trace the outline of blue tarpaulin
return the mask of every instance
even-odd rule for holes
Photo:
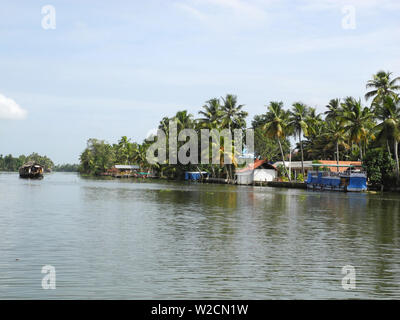
[[[185,172],[185,180],[190,180],[195,181],[200,180],[202,176],[204,177],[208,176],[208,173],[206,172]]]
[[[350,177],[350,181],[348,186],[347,189],[349,191],[362,191],[367,190],[367,181],[366,177]]]

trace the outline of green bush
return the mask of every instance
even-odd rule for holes
[[[300,182],[304,182],[304,178],[303,173],[302,175],[301,173],[297,175],[297,181]]]
[[[392,158],[387,151],[380,148],[375,148],[377,149],[372,149],[367,152],[365,157],[363,161],[363,166],[367,173],[368,179],[371,184],[375,186],[382,186],[388,187],[396,185],[396,177],[394,173],[395,167],[395,162]]]

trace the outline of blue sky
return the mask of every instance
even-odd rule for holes
[[[270,100],[282,100],[288,108],[294,101],[301,101],[321,110],[331,98],[349,96],[364,97],[366,81],[377,71],[384,68],[400,76],[400,2],[396,0],[281,0],[247,0],[95,1],[7,1],[3,1],[0,16],[0,154],[28,154],[34,151],[47,155],[57,163],[78,162],[80,153],[85,147],[87,139],[94,137],[113,142],[125,135],[140,143],[149,131],[157,126],[162,116],[171,116],[181,109],[187,109],[197,117],[197,112],[207,99],[234,92],[249,113],[248,125],[255,114],[264,113]],[[56,29],[43,30],[41,8],[45,5],[53,5],[56,11]],[[343,6],[355,7],[355,29],[342,28]]]

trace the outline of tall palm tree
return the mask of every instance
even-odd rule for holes
[[[383,121],[374,128],[378,131],[377,141],[389,141],[393,140],[394,152],[396,162],[396,166],[397,180],[399,180],[400,176],[399,160],[398,153],[398,144],[400,140],[400,100],[399,96],[386,96],[383,100],[381,105],[377,112],[377,116],[379,120]]]
[[[200,111],[198,113],[204,117],[199,119],[198,120],[201,126],[210,128],[214,128],[218,126],[220,124],[221,120],[222,112],[222,108],[220,103],[220,99],[214,98],[209,100],[208,100],[204,106],[201,108],[205,109]]]
[[[172,118],[177,122],[177,126],[178,134],[181,130],[185,129],[188,129],[193,128],[194,125],[193,116],[192,114],[189,114],[187,110],[182,110],[184,111],[178,111],[174,117]]]
[[[222,114],[221,123],[224,128],[228,128],[229,130],[236,129],[240,129],[246,126],[245,118],[249,114],[241,109],[245,106],[243,105],[237,105],[237,97],[231,94],[227,94],[225,98],[222,98],[223,102],[222,109]]]
[[[280,150],[282,158],[284,169],[288,177],[290,177],[286,167],[285,159],[282,146],[281,139],[284,139],[289,133],[289,112],[283,109],[283,102],[270,102],[266,116],[266,124],[264,125],[264,129],[266,133],[267,137],[276,139],[279,145]]]
[[[334,99],[331,99],[326,107],[328,110],[329,111],[325,111],[326,119],[327,120],[331,120],[336,119],[336,118],[340,112],[340,107],[341,109],[340,103],[340,99],[338,98]]]
[[[341,146],[345,149],[347,149],[350,147],[347,143],[347,137],[345,136],[345,132],[344,128],[340,122],[335,120],[331,120],[326,122],[326,126],[324,135],[327,140],[329,143],[324,147],[327,149],[331,149],[333,144],[336,148],[336,155],[337,165],[339,165],[340,157],[339,151]],[[337,171],[339,171],[339,167],[337,167]]]
[[[352,97],[347,97],[342,105],[343,105],[343,110],[339,116],[340,120],[344,125],[343,130],[348,133],[350,141],[358,145],[359,149],[360,156],[360,160],[364,159],[363,158],[363,144],[366,145],[368,138],[374,138],[370,131],[373,126],[373,121],[374,115],[368,107],[363,107],[360,99],[356,100]]]
[[[249,114],[241,109],[245,106],[243,105],[237,105],[237,95],[227,94],[222,100],[223,102],[221,110],[221,124],[222,128],[228,128],[231,133],[233,129],[243,129],[246,127],[246,123],[245,119]],[[227,172],[229,172],[230,176],[233,176],[233,164],[227,164],[226,167]],[[232,153],[233,155],[235,151],[232,147]],[[224,152],[230,152],[231,150],[224,150]],[[241,152],[243,150],[237,150],[237,152]]]
[[[322,129],[323,121],[321,115],[322,114],[317,113],[315,108],[309,107],[307,117],[306,115],[306,121],[308,129],[308,136],[312,138],[313,138],[320,135]]]
[[[146,153],[147,151],[147,145],[143,144],[139,144],[135,146],[134,152],[133,161],[139,165],[142,170],[147,168],[149,165],[147,161]]]
[[[374,97],[373,103],[375,103],[383,100],[384,97],[389,96],[395,97],[396,91],[400,91],[400,77],[397,77],[391,80],[392,72],[386,72],[381,70],[376,73],[378,74],[373,75],[373,79],[369,80],[367,83],[366,88],[374,88],[365,94],[365,99],[367,100]]]
[[[302,139],[302,135],[308,136],[308,123],[307,125],[308,108],[304,103],[297,102],[292,105],[292,109],[289,113],[290,117],[289,118],[289,125],[292,129],[295,137],[298,136],[301,152],[301,158],[302,170],[303,178],[305,174],[304,167],[304,157]]]
[[[128,164],[130,161],[132,157],[133,150],[133,146],[129,139],[125,136],[122,136],[118,143],[117,148],[117,160],[123,164]]]

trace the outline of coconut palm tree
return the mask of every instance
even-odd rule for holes
[[[295,137],[298,137],[300,146],[301,154],[302,174],[305,175],[304,166],[304,157],[302,139],[302,135],[308,136],[308,125],[307,120],[308,112],[308,108],[304,103],[297,102],[292,105],[292,109],[289,113],[289,125],[292,129]]]
[[[400,91],[400,76],[393,79],[391,78],[392,74],[391,72],[386,72],[381,70],[376,73],[378,74],[373,75],[373,79],[369,80],[367,83],[366,88],[374,88],[365,94],[365,99],[367,100],[373,97],[373,103],[376,103],[383,100],[382,99],[387,96],[392,96],[393,98],[396,94],[396,91]]]
[[[349,139],[352,142],[358,145],[359,149],[360,156],[360,160],[364,159],[363,158],[363,144],[366,145],[368,138],[374,139],[373,134],[369,132],[373,127],[373,121],[374,115],[368,107],[363,107],[360,99],[356,100],[352,97],[347,97],[342,105],[342,111],[339,116],[341,124],[344,124],[343,130],[348,133]]]
[[[340,112],[341,108],[340,101],[339,97],[335,99],[331,99],[326,107],[328,110],[323,113],[326,115],[326,120],[331,120],[336,119],[336,118]]]
[[[194,127],[193,115],[188,113],[187,109],[182,111],[178,111],[174,117],[173,118],[174,122],[175,120],[177,124],[177,128],[178,134],[181,130],[185,129],[189,129]]]
[[[340,157],[339,151],[341,146],[345,149],[351,148],[350,147],[347,143],[347,137],[346,137],[344,128],[340,122],[335,120],[331,120],[326,122],[326,124],[324,136],[329,142],[330,143],[326,144],[325,149],[331,149],[334,145],[336,149],[336,155],[337,165],[339,165]],[[339,167],[337,167],[337,171],[339,171]]]
[[[266,122],[263,129],[265,130],[267,137],[276,139],[279,145],[280,150],[282,158],[284,169],[289,178],[289,175],[286,166],[285,159],[282,146],[281,139],[283,139],[290,133],[289,120],[289,112],[283,109],[283,102],[270,102],[267,113],[265,118]]]
[[[322,114],[317,113],[315,108],[309,107],[305,122],[306,121],[308,129],[308,137],[312,139],[313,138],[320,135],[321,129],[322,131],[323,121],[321,115]]]
[[[399,161],[398,154],[398,144],[400,140],[400,100],[399,96],[386,96],[383,100],[381,105],[377,111],[377,116],[382,122],[375,127],[378,133],[377,138],[378,141],[385,142],[393,141],[394,153],[395,158],[396,162],[396,167],[397,181],[400,177]]]
[[[231,94],[227,94],[225,98],[222,98],[223,102],[221,116],[221,123],[224,128],[228,128],[229,130],[236,129],[240,129],[246,126],[245,118],[249,114],[241,109],[245,106],[243,105],[237,105],[237,97]]]
[[[205,109],[198,112],[198,113],[204,117],[197,120],[199,121],[199,122],[201,126],[209,128],[214,128],[218,126],[220,124],[221,120],[222,112],[222,108],[220,103],[220,99],[214,98],[209,100],[208,100],[204,106],[201,108]]]
[[[133,161],[139,165],[142,170],[148,168],[149,166],[146,155],[147,149],[147,145],[145,144],[139,144],[135,146],[134,152]]]
[[[116,151],[117,161],[121,163],[122,164],[129,164],[130,160],[132,159],[133,151],[134,146],[126,136],[122,136],[117,145],[116,146]]]
[[[245,119],[247,116],[249,114],[241,109],[245,106],[243,105],[237,105],[237,96],[231,94],[227,94],[222,100],[223,104],[221,110],[221,128],[227,128],[231,133],[235,129],[243,129],[246,127],[246,123]],[[226,169],[232,177],[233,173],[232,174],[233,169],[232,164],[226,164]],[[223,152],[231,152],[229,151],[225,150]]]

